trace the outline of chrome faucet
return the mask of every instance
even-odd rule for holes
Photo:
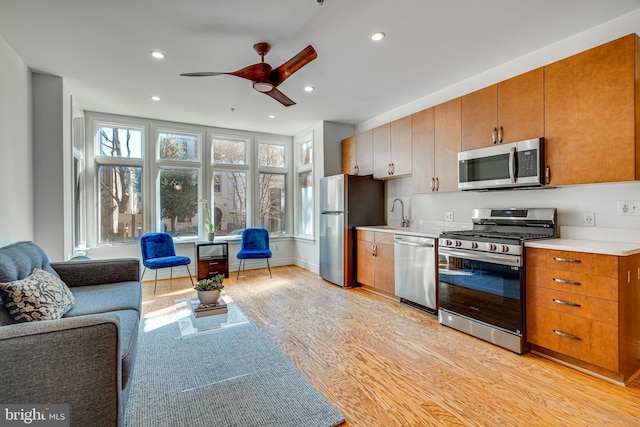
[[[405,217],[404,212],[404,205],[403,201],[399,198],[395,198],[392,205],[391,212],[394,212],[394,209],[396,201],[399,201],[401,205],[401,223],[403,228],[405,228],[409,226],[409,219]]]

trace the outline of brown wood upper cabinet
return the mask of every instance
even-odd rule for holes
[[[381,178],[400,177],[412,174],[412,159],[411,155],[412,149],[411,116],[408,116],[373,129],[373,174],[375,178]]]
[[[412,115],[412,144],[413,172],[412,177],[414,193],[420,193],[457,191],[457,154],[460,149],[460,98],[455,99],[419,112]]]
[[[373,174],[373,135],[371,130],[346,138],[342,142],[342,173],[356,175],[369,175]]]
[[[461,100],[462,128],[462,151],[500,144],[544,136],[544,91],[543,68],[539,68],[463,96]]]
[[[640,99],[638,92],[638,85],[640,81],[640,48],[639,38],[635,33],[556,62],[544,67],[545,93],[545,155],[548,168],[548,185],[566,185],[637,180],[640,169],[640,156],[636,156],[640,147]]]

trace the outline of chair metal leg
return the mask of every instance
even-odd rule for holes
[[[145,268],[144,266],[143,271],[140,277],[140,280],[141,282],[144,276],[145,270],[146,272],[146,266]]]
[[[156,269],[155,270],[154,290],[154,295],[156,294],[157,278],[157,274],[158,270]]]
[[[195,286],[192,276],[190,272],[189,266],[187,264],[186,267],[187,268],[190,279],[193,286]]]
[[[170,267],[170,281],[172,281],[172,271],[173,267]]]
[[[268,269],[269,270],[270,278],[272,278],[272,274],[270,269],[269,258],[265,258],[267,263]]]
[[[240,259],[240,260],[237,273],[237,280],[239,279],[240,271],[241,271],[244,259]]]

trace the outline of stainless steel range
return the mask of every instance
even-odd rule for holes
[[[474,209],[472,214],[473,230],[445,231],[439,237],[438,298],[439,306],[438,314],[440,323],[490,342],[520,354],[528,351],[525,330],[525,270],[524,241],[557,237],[556,208],[486,209]]]

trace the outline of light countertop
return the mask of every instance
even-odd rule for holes
[[[525,242],[525,247],[559,250],[581,252],[610,255],[623,256],[628,256],[640,253],[640,243],[622,242],[576,239],[559,238],[557,239],[548,239],[531,241]]]
[[[401,235],[408,235],[421,237],[434,238],[438,238],[442,230],[441,228],[425,227],[398,227],[383,225],[385,226],[357,226],[356,229],[358,230],[362,230],[378,232],[384,232]]]

